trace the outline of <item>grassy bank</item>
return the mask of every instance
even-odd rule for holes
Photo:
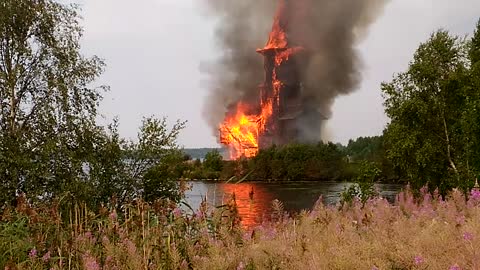
[[[0,265],[5,269],[479,269],[480,265],[480,192],[473,191],[467,200],[460,192],[455,191],[445,200],[425,193],[415,200],[410,192],[401,193],[393,206],[382,199],[369,200],[365,205],[357,202],[352,205],[329,207],[320,203],[311,211],[302,213],[294,218],[284,216],[281,202],[273,202],[271,221],[253,229],[243,229],[237,216],[234,201],[220,208],[210,209],[205,205],[195,212],[184,212],[165,201],[150,205],[139,203],[121,206],[118,211],[106,208],[94,212],[78,205],[68,210],[59,203],[48,207],[31,207],[21,200],[16,209],[6,209],[1,217],[0,230]]]

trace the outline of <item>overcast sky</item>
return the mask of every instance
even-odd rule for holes
[[[217,141],[202,116],[203,106],[208,91],[204,86],[206,78],[199,70],[200,63],[211,61],[216,57],[213,22],[206,16],[199,4],[201,0],[77,0],[81,6],[85,33],[82,47],[86,55],[97,55],[106,60],[107,70],[97,83],[110,85],[111,89],[105,96],[100,109],[103,116],[102,123],[107,123],[115,116],[119,117],[121,135],[134,139],[143,116],[167,116],[172,121],[179,119],[188,121],[187,128],[181,134],[179,143],[186,147],[203,147],[218,146]],[[432,31],[443,28],[462,36],[471,34],[480,15],[480,0],[392,0],[383,14],[371,29],[369,37],[358,47],[364,62],[362,86],[354,94],[340,98],[336,101],[333,111],[333,117],[328,124],[328,134],[332,141],[345,143],[351,138],[381,134],[388,120],[383,111],[380,82],[391,80],[393,74],[405,70],[419,44],[427,39]]]

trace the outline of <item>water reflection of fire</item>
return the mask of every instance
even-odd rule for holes
[[[264,215],[268,212],[271,202],[275,198],[263,187],[249,183],[244,183],[240,185],[232,184],[227,184],[221,185],[222,191],[225,194],[234,195],[237,206],[238,213],[241,219],[241,224],[247,228],[251,228],[260,223],[263,219]]]

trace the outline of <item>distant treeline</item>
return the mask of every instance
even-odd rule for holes
[[[327,181],[354,180],[359,176],[361,164],[367,162],[378,168],[380,172],[377,180],[384,181],[395,181],[399,180],[393,172],[393,168],[386,158],[381,136],[375,137],[363,137],[349,141],[348,145],[318,142],[318,144],[290,144],[282,146],[275,146],[260,151],[258,155],[251,159],[241,159],[233,161],[222,160],[222,156],[216,148],[207,153],[203,162],[199,160],[192,160],[188,169],[185,174],[186,179],[211,179],[241,181]]]
[[[221,148],[186,148],[182,151],[191,159],[198,159],[203,160],[208,153],[214,151],[218,151],[222,156],[226,156],[226,150]]]

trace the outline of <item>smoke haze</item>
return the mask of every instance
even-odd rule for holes
[[[348,94],[357,89],[361,81],[361,61],[355,47],[367,35],[369,27],[382,12],[387,0],[216,0],[202,0],[208,11],[208,16],[214,16],[217,20],[215,36],[221,56],[217,62],[210,63],[201,69],[209,76],[209,95],[206,102],[204,113],[215,132],[231,106],[241,100],[253,100],[259,96],[258,85],[264,81],[263,57],[254,51],[266,44],[271,30],[278,1],[285,1],[287,13],[283,19],[290,44],[304,47],[309,53],[310,59],[306,67],[301,67],[304,86],[302,97],[304,101],[305,111],[315,111],[311,117],[307,117],[301,121],[303,136],[309,141],[318,140],[322,137],[320,130],[323,120],[316,117],[319,113],[328,119],[331,115],[331,108],[336,97]]]

